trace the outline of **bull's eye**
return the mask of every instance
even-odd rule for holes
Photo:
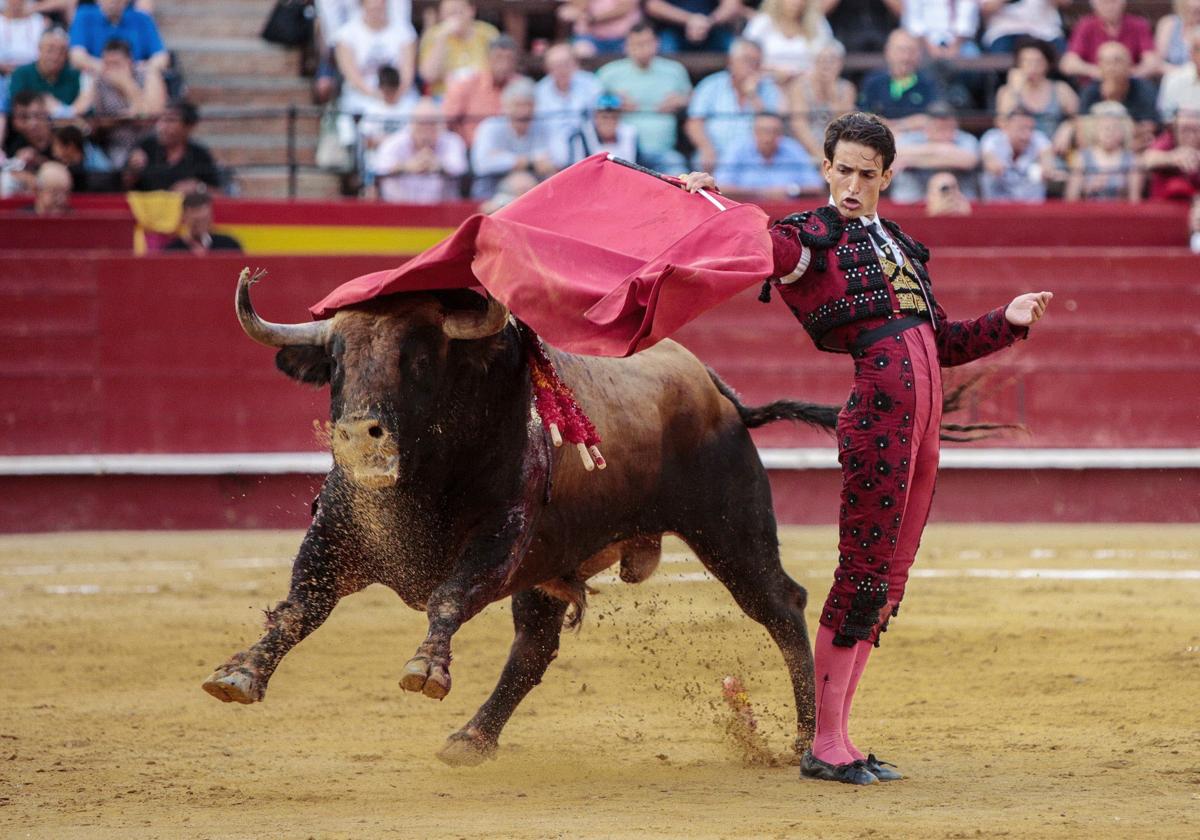
[[[368,433],[371,437],[377,439],[383,437],[383,431],[380,425],[374,425],[369,428]]]

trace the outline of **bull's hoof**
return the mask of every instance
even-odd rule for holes
[[[482,736],[465,730],[451,734],[437,756],[440,760],[451,766],[476,766],[490,759],[494,759],[499,745],[495,742],[486,739]]]
[[[429,660],[422,656],[417,656],[410,660],[404,667],[399,684],[403,690],[422,693],[426,696],[435,699],[440,700],[447,696],[451,688],[451,678],[447,669],[437,664],[431,664]]]
[[[242,668],[230,669],[224,666],[213,673],[202,685],[205,691],[223,702],[234,702],[249,704],[261,701],[265,693],[265,686],[248,671]]]

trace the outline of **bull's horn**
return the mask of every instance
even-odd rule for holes
[[[250,286],[266,275],[265,271],[260,269],[252,275],[249,268],[244,268],[239,276],[235,301],[237,316],[240,324],[247,335],[254,340],[269,347],[281,347],[291,345],[308,345],[323,346],[327,341],[330,322],[326,320],[316,322],[296,324],[281,324],[265,321],[258,316],[251,303],[249,291]]]
[[[467,340],[484,338],[494,335],[502,330],[508,321],[509,309],[489,294],[487,312],[463,311],[455,311],[446,315],[443,325],[444,332],[449,338]]]

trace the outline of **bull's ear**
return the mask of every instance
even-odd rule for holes
[[[329,353],[324,347],[312,346],[288,345],[279,350],[275,358],[277,368],[286,375],[298,381],[316,386],[321,386],[330,383],[332,369],[332,359]]]

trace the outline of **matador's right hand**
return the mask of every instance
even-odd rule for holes
[[[694,172],[682,174],[678,177],[685,183],[683,185],[687,192],[694,193],[703,189],[718,191],[717,185],[713,176],[705,172]]]

